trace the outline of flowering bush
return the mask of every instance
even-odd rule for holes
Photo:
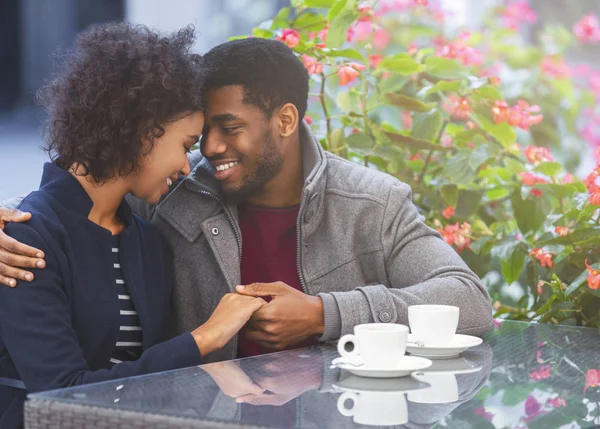
[[[324,148],[341,156],[393,175],[412,186],[415,202],[426,219],[485,281],[494,299],[497,317],[600,327],[600,213],[600,163],[583,181],[568,173],[577,166],[585,144],[600,147],[600,133],[596,133],[600,118],[593,109],[600,94],[600,73],[583,66],[570,66],[563,55],[573,43],[597,43],[600,39],[600,24],[594,15],[585,16],[571,29],[553,25],[541,30],[539,46],[528,45],[518,30],[536,21],[536,15],[524,0],[512,1],[489,12],[483,32],[463,30],[452,36],[443,31],[445,12],[428,0],[292,0],[290,5],[253,31],[254,37],[276,38],[295,50],[310,74],[312,91],[307,121],[312,125]]]

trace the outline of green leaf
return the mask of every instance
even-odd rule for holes
[[[335,2],[335,0],[304,0],[304,4],[306,7],[323,8],[328,8],[332,7]]]
[[[578,183],[562,184],[554,183],[548,183],[546,184],[539,184],[535,185],[535,188],[543,191],[553,195],[557,199],[567,198],[571,197],[580,192],[585,192],[584,184]]]
[[[294,28],[300,31],[307,32],[317,32],[323,29],[327,22],[324,16],[313,12],[305,11],[296,18],[294,24]]]
[[[352,133],[346,138],[346,142],[351,149],[356,151],[365,152],[370,152],[373,148],[373,144],[370,138],[362,132]]]
[[[511,126],[507,123],[502,123],[496,124],[487,118],[482,116],[478,116],[478,119],[483,129],[499,141],[504,147],[508,147],[514,144],[516,140],[516,132],[515,128]]]
[[[290,15],[291,9],[290,7],[285,7],[279,10],[279,11],[273,19],[271,26],[271,29],[282,28],[287,27],[288,21]]]
[[[513,283],[518,280],[522,272],[525,265],[526,259],[526,255],[519,248],[515,248],[508,258],[500,260],[501,267],[502,273],[506,281],[509,285]]]
[[[233,36],[228,38],[228,41],[239,40],[246,39],[249,37],[245,35],[240,35],[238,36]],[[257,30],[258,29],[254,29],[253,32]]]
[[[457,61],[445,58],[430,56],[425,61],[426,71],[432,75],[444,79],[456,79],[464,77],[467,75],[465,67]]]
[[[268,39],[273,37],[274,33],[270,30],[263,29],[259,28],[254,28],[253,30],[253,34],[255,37]],[[247,36],[243,36],[245,37],[240,37],[243,38],[247,38]]]
[[[536,386],[529,384],[513,384],[505,389],[502,400],[503,405],[511,407],[516,405],[526,400]]]
[[[513,193],[511,199],[514,214],[519,228],[522,233],[525,234],[531,231],[537,231],[542,225],[547,216],[551,210],[552,206],[551,204],[545,196],[537,197],[530,197],[523,199],[521,195],[521,191],[518,187]]]
[[[360,101],[359,96],[355,94],[350,92],[339,92],[336,100],[337,104],[340,108],[346,112],[356,112],[360,110]]]
[[[328,15],[328,19],[331,24],[327,33],[326,40],[327,47],[332,48],[338,48],[345,43],[347,31],[351,24],[355,21],[358,16],[357,5],[357,0],[337,0],[330,10]]]
[[[392,92],[396,92],[402,90],[406,86],[409,81],[408,77],[394,73],[386,77],[379,80],[379,89],[382,94],[387,94]]]
[[[377,70],[389,71],[403,75],[409,75],[420,71],[424,68],[410,56],[406,54],[398,54],[390,56],[383,59],[378,66]]]
[[[490,201],[496,201],[505,198],[510,195],[510,189],[506,187],[497,187],[499,188],[490,189],[486,191],[486,196],[489,200]]]
[[[364,64],[367,62],[365,58],[358,50],[350,48],[344,49],[332,49],[324,48],[320,51],[327,56],[332,57],[341,57],[358,60]]]
[[[476,172],[472,170],[468,164],[470,154],[469,151],[461,150],[445,161],[441,174],[446,178],[456,184],[468,184],[474,180],[476,176]]]
[[[442,80],[437,82],[437,83],[427,90],[427,94],[439,92],[445,93],[446,92],[456,92],[461,88],[462,84],[461,80],[450,81],[446,81]]]
[[[475,170],[476,170],[489,159],[494,157],[499,153],[498,149],[495,145],[487,144],[483,144],[473,149],[469,158],[469,165]]]
[[[443,125],[443,114],[437,109],[427,113],[421,113],[413,115],[413,124],[411,134],[411,136],[415,138],[433,142],[437,137]],[[437,143],[436,141],[436,146],[441,147]]]
[[[503,96],[499,89],[491,85],[485,85],[475,90],[472,97],[476,102],[480,102],[485,101],[492,102],[498,100],[503,100]]]
[[[412,111],[421,112],[428,112],[432,110],[432,109],[438,104],[434,102],[430,103],[425,103],[415,98],[411,97],[401,94],[387,94],[386,98],[387,102],[403,109]]]
[[[534,168],[534,171],[539,172],[543,174],[551,177],[556,175],[563,171],[563,165],[557,162],[542,162]]]
[[[412,137],[404,134],[389,132],[385,132],[385,135],[393,142],[399,145],[404,145],[411,148],[418,149],[444,151],[449,150],[441,146],[422,139]]]
[[[458,187],[454,184],[445,184],[440,187],[440,192],[443,198],[447,205],[454,207],[456,207],[458,200],[459,192]]]

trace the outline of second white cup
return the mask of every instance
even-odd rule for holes
[[[455,306],[441,305],[414,305],[408,307],[408,318],[411,332],[417,341],[423,342],[425,346],[430,345],[445,345],[451,342],[456,332],[459,320],[459,308]]]
[[[372,323],[354,326],[354,334],[350,334],[342,336],[338,343],[338,351],[341,356],[345,357],[354,358],[359,357],[362,362],[368,367],[385,369],[396,367],[405,354],[408,334],[408,326],[397,324]],[[346,346],[351,342],[355,347],[350,351],[346,350]]]

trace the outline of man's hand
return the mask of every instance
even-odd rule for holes
[[[23,244],[8,236],[3,231],[7,223],[12,222],[26,222],[31,218],[31,214],[22,212],[18,210],[0,208],[0,283],[10,287],[15,287],[17,284],[17,279],[28,281],[32,281],[34,277],[32,273],[18,268],[45,268],[44,254],[42,251]]]
[[[272,300],[254,313],[244,331],[248,339],[264,347],[276,350],[280,350],[286,347],[300,342],[312,336],[322,335],[324,327],[324,320],[323,305],[321,299],[303,293],[281,282],[273,283],[256,283],[245,286],[237,286],[238,294],[259,297],[271,296]]]

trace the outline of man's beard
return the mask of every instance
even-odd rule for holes
[[[263,187],[279,173],[283,164],[283,158],[269,130],[268,129],[263,138],[263,148],[262,155],[256,159],[255,171],[244,178],[240,186],[230,189],[223,189],[225,203],[230,204],[237,204],[252,196],[260,193]]]

